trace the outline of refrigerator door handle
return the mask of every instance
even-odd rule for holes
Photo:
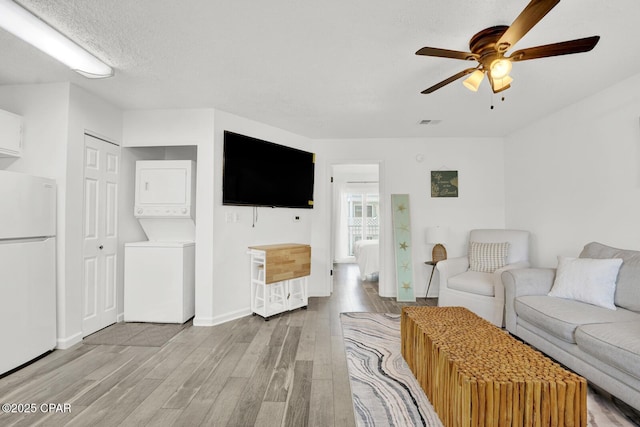
[[[53,238],[52,236],[43,236],[41,237],[22,238],[14,239],[16,238],[6,239],[0,239],[0,245],[7,244],[25,243],[36,242],[41,242]]]

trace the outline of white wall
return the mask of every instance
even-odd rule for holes
[[[381,250],[380,293],[384,296],[395,296],[396,292],[390,204],[390,194],[409,194],[410,198],[415,292],[419,296],[423,296],[430,271],[423,263],[430,259],[432,246],[425,243],[425,231],[428,226],[439,225],[450,227],[449,238],[446,245],[449,257],[462,256],[466,250],[466,243],[469,230],[476,228],[504,228],[505,220],[503,139],[499,138],[426,138],[418,139],[316,140],[313,147],[317,154],[316,205],[319,209],[314,209],[313,220],[312,246],[315,252],[314,267],[323,273],[315,285],[320,288],[330,280],[330,231],[331,206],[330,169],[333,164],[356,163],[380,163],[380,185],[382,221],[380,242]],[[447,169],[459,171],[459,198],[430,198],[430,171]],[[422,162],[416,159],[417,154],[423,156]]]
[[[123,132],[124,146],[134,147],[151,146],[173,146],[190,145],[194,146],[212,143],[213,120],[214,109],[202,109],[167,109],[126,111],[124,115]]]
[[[534,265],[555,268],[558,255],[577,256],[586,243],[595,241],[621,248],[640,249],[640,228],[637,223],[640,216],[640,74],[553,114],[509,136],[505,141],[506,217],[508,227],[528,229],[533,233],[532,254],[531,258]]]
[[[296,148],[311,151],[310,139],[286,131],[224,112],[216,111],[214,164],[215,174],[211,185],[214,190],[214,251],[212,260],[214,275],[214,324],[245,315],[250,313],[250,283],[248,247],[254,245],[285,243],[296,243],[309,244],[311,240],[312,212],[318,210],[317,204],[313,209],[258,208],[258,221],[253,224],[253,208],[240,206],[222,206],[223,131],[226,130]],[[227,216],[238,215],[239,222],[227,222]],[[312,262],[311,270],[312,278],[317,274],[316,265]],[[316,290],[310,286],[309,295],[316,295]],[[300,222],[293,222],[293,215],[301,217]],[[317,250],[312,246],[312,254]]]

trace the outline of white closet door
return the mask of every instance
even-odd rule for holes
[[[83,335],[84,337],[117,321],[116,274],[117,268],[117,246],[118,180],[120,147],[89,135],[85,135],[84,168],[83,259],[83,301]]]

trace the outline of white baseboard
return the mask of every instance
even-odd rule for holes
[[[311,292],[308,296],[309,298],[314,297],[330,297],[331,295],[331,293],[327,292],[318,292],[320,293],[315,293],[311,294]]]
[[[57,338],[56,343],[56,348],[62,350],[67,349],[78,343],[82,342],[82,332],[78,332],[78,333],[69,337],[65,338]]]
[[[213,323],[213,318],[207,317],[201,317],[195,316],[193,319],[193,326],[205,326],[203,327],[210,326],[215,326],[215,323]]]
[[[243,317],[247,316],[251,314],[251,310],[249,308],[245,308],[234,312],[225,313],[225,314],[213,317],[200,317],[196,315],[193,320],[193,326],[213,326],[228,322]]]
[[[124,321],[124,313],[121,313],[117,315],[117,317],[116,322],[120,323]]]

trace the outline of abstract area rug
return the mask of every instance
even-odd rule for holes
[[[341,320],[356,422],[357,426],[442,426],[441,422],[427,398],[401,355],[400,338],[400,315],[375,313],[341,313]],[[610,400],[593,392],[590,387],[587,398],[589,427],[623,427],[636,425],[624,416]]]
[[[360,426],[443,426],[420,386],[402,357],[400,346],[400,316],[392,314],[366,313],[341,313],[341,320],[356,422]]]
[[[134,346],[161,347],[182,330],[190,324],[190,322],[183,324],[167,324],[145,323],[124,323],[116,323],[84,338],[82,343],[93,345],[111,345]]]

